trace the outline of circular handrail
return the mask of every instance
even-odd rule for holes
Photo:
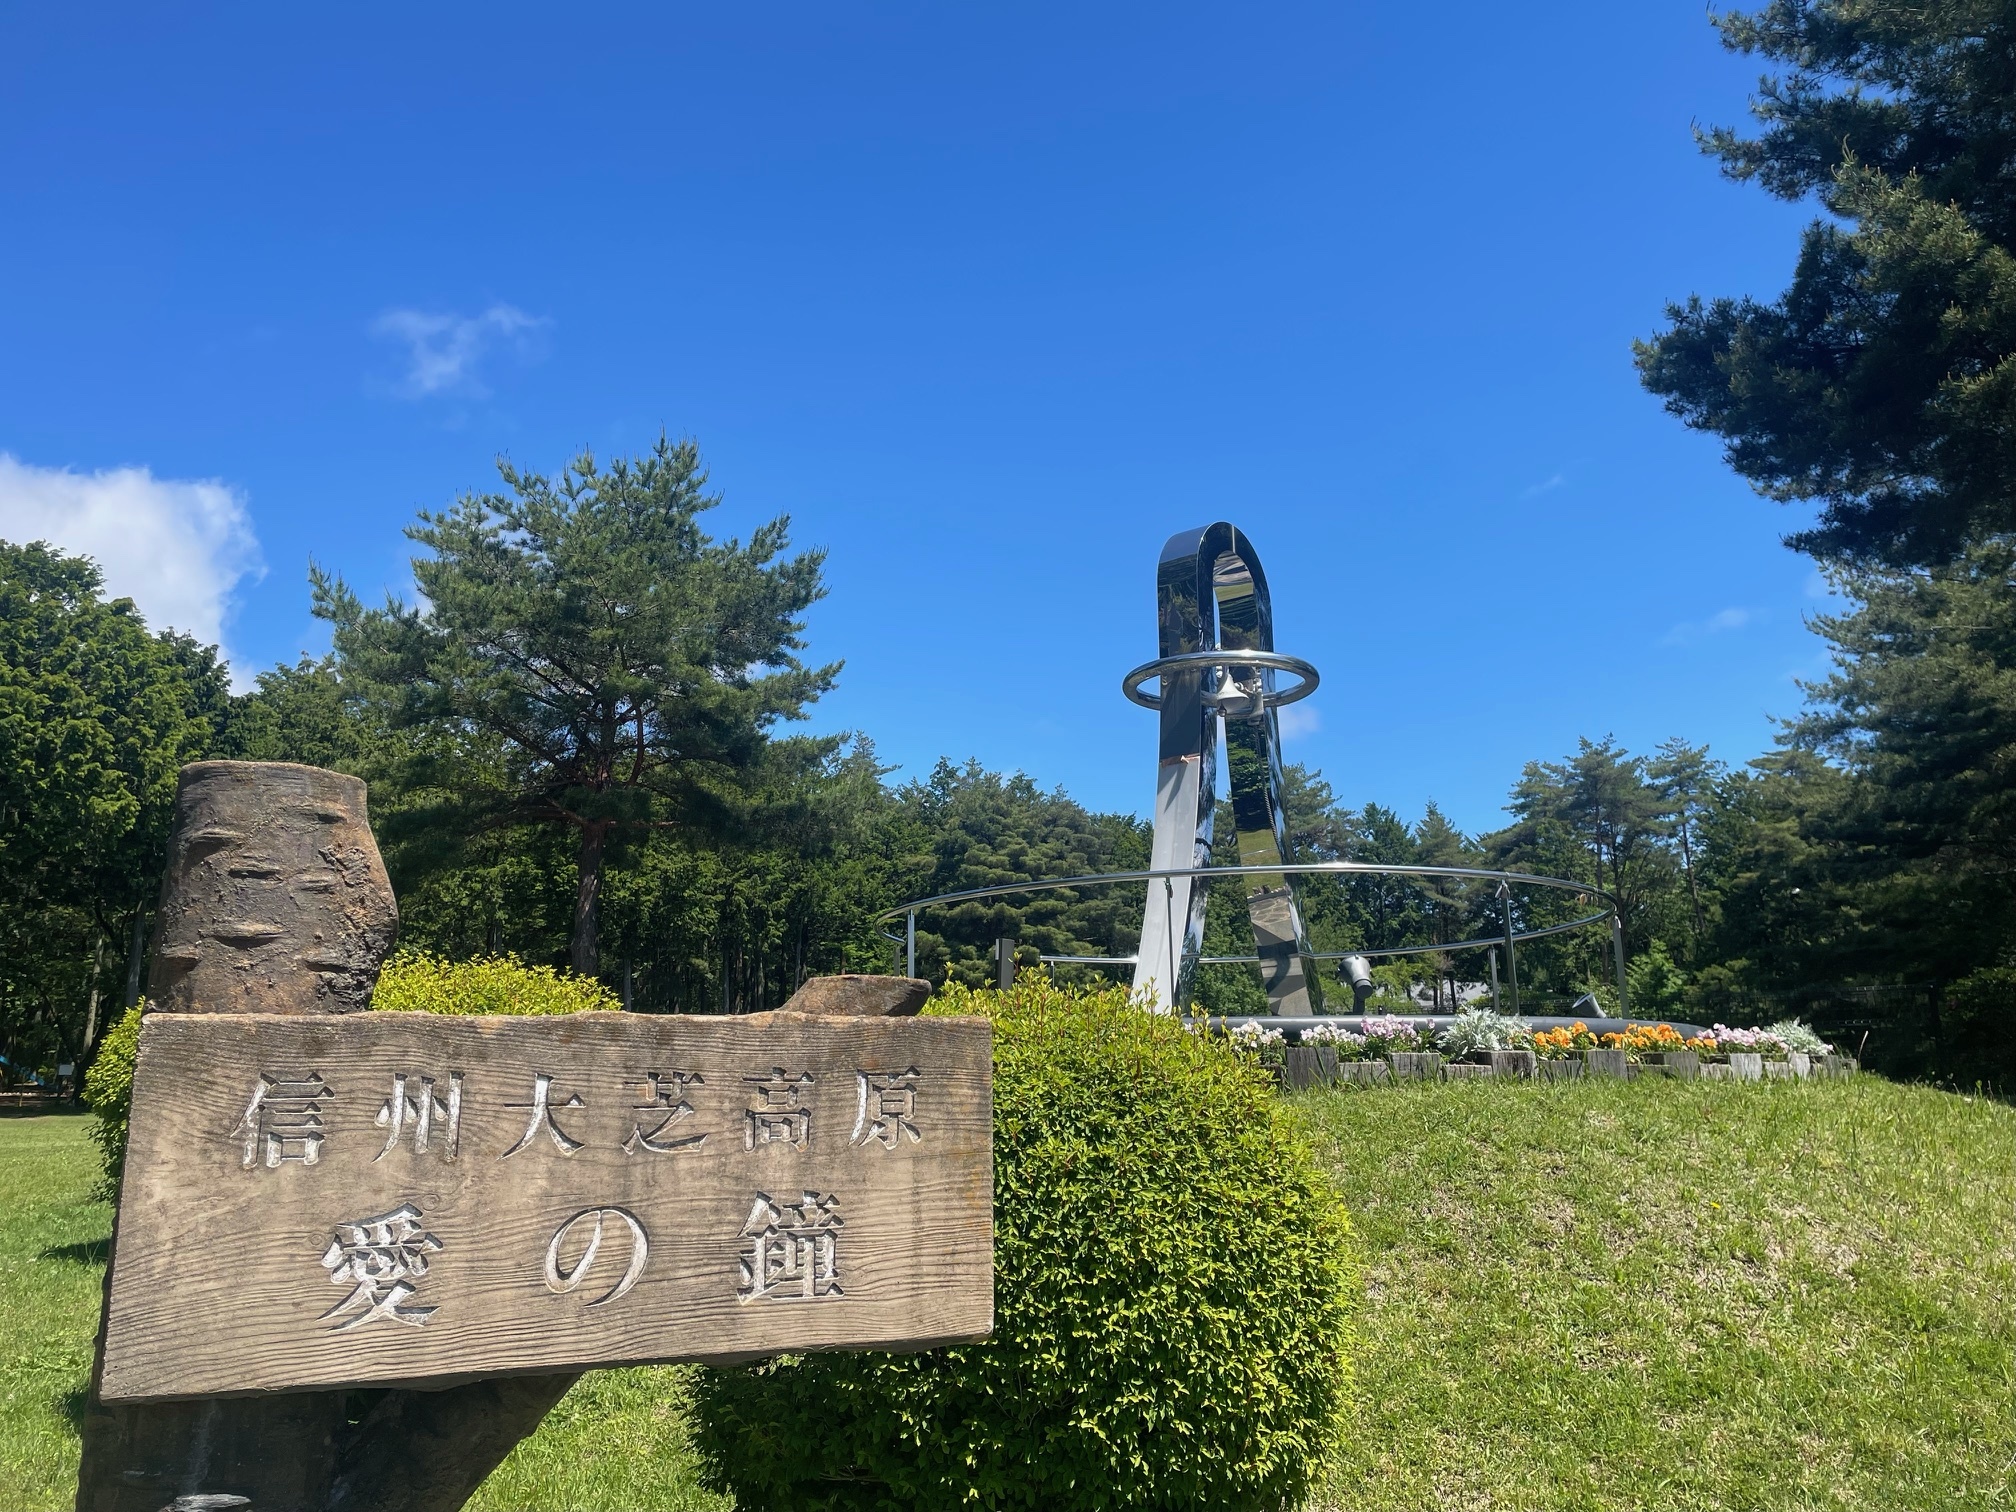
[[[1012,895],[1184,877],[1257,876],[1284,880],[1287,875],[1375,875],[1411,878],[1457,878],[1497,882],[1499,898],[1506,900],[1506,932],[1501,936],[1410,947],[1311,953],[1313,959],[1337,960],[1350,956],[1397,956],[1429,954],[1506,945],[1509,951],[1520,942],[1568,932],[1608,918],[1617,955],[1619,994],[1625,992],[1620,900],[1602,888],[1574,880],[1483,868],[1342,861],[1144,869],[993,885],[922,898],[880,912],[869,921],[875,926],[903,917],[906,932],[899,936],[878,928],[877,933],[908,954],[906,973],[915,975],[917,913],[930,907]],[[1606,907],[1572,920],[1519,933],[1510,930],[1509,889],[1512,884],[1542,887],[1600,899]],[[1045,955],[1045,963],[1099,965],[1138,965],[1138,959],[1095,956],[1071,957]],[[1253,964],[1258,957],[1196,957],[1196,964]],[[1513,990],[1517,1002],[1516,975]]]
[[[1369,948],[1309,953],[1307,958],[1317,960],[1340,960],[1355,956],[1367,958],[1393,958],[1490,947],[1505,943],[1505,935],[1499,935],[1445,943],[1373,949]],[[1514,933],[1511,938],[1515,945],[1581,928],[1609,917],[1610,911],[1606,909],[1568,921]],[[1038,958],[1046,963],[1072,963],[1090,965],[1135,965],[1137,956],[1075,956],[1042,954]],[[1256,955],[1239,956],[1199,956],[1192,958],[1197,965],[1226,965],[1261,964],[1261,958]],[[883,938],[897,941],[898,937],[884,933]]]
[[[1277,708],[1300,701],[1316,691],[1321,677],[1313,665],[1300,658],[1258,649],[1223,649],[1170,655],[1132,669],[1122,680],[1122,692],[1131,702],[1150,710],[1162,708],[1162,695],[1145,693],[1140,686],[1150,678],[1196,669],[1247,667],[1287,671],[1302,679],[1290,688],[1276,691],[1260,690],[1257,697],[1243,687],[1232,695],[1219,688],[1205,688],[1200,700],[1208,706],[1253,700],[1253,706],[1226,717],[1255,718],[1269,708]]]
[[[1531,874],[1486,869],[1341,861],[1176,868],[1153,868],[992,885],[914,900],[877,913],[870,922],[877,925],[938,905],[1030,892],[1168,878],[1211,876],[1352,874],[1466,878],[1545,887],[1604,899],[1610,907],[1579,922],[1588,923],[1617,911],[1619,904],[1613,895],[1588,883]],[[1478,943],[1499,943],[1502,937]],[[1367,954],[1363,950],[1342,954]]]

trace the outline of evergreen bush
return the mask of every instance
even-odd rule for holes
[[[1978,970],[1954,984],[1948,992],[1942,1010],[1946,1042],[1943,1047],[1944,1072],[1955,1083],[1966,1088],[1978,1084],[2016,1091],[2016,968],[1992,967]]]
[[[1663,942],[1655,939],[1629,963],[1626,974],[1630,1009],[1633,1015],[1651,1018],[1668,1018],[1678,1016],[1686,1007],[1688,982],[1687,974],[1675,963]]]
[[[100,1200],[116,1202],[123,1168],[130,1109],[130,1097],[144,1003],[130,1008],[106,1033],[84,1079],[84,1099],[95,1115],[89,1135],[100,1151],[102,1174],[97,1196]]]
[[[988,1015],[995,1022],[995,1332],[986,1342],[917,1354],[829,1353],[703,1373],[696,1392],[697,1436],[711,1483],[751,1507],[791,1506],[809,1512],[879,1512],[940,1507],[1282,1509],[1299,1503],[1322,1465],[1346,1403],[1358,1253],[1345,1212],[1259,1065],[1227,1044],[1130,1005],[1125,990],[1071,992],[1032,972],[1007,993],[949,987],[931,1011]]]
[[[455,962],[423,953],[402,952],[384,965],[372,998],[372,1010],[473,1014],[539,1015],[620,1009],[620,1000],[594,978],[562,974],[547,966],[527,966],[511,955]],[[128,1011],[106,1034],[85,1079],[84,1095],[96,1118],[90,1135],[101,1151],[104,1173],[99,1196],[115,1202],[123,1169],[134,1069],[144,1003]]]
[[[513,954],[457,962],[425,953],[402,951],[384,966],[371,1003],[373,1011],[418,1011],[462,1015],[549,1015],[595,1010],[621,1010],[621,1000],[594,977],[559,972],[549,966],[527,966]]]

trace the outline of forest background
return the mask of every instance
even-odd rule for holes
[[[1146,864],[1146,826],[1132,814],[1094,813],[1027,777],[944,760],[926,779],[890,786],[868,733],[821,739],[787,732],[841,672],[803,659],[803,611],[823,593],[818,552],[793,553],[782,519],[739,539],[709,535],[707,481],[694,445],[666,442],[644,457],[577,463],[556,479],[516,472],[414,524],[416,601],[367,609],[340,579],[313,575],[315,611],[334,628],[331,654],[262,672],[253,691],[234,696],[216,648],[146,626],[130,600],[106,598],[94,564],[38,543],[0,544],[0,1054],[11,1077],[83,1062],[117,1006],[137,999],[179,766],[206,757],[313,762],[362,775],[400,898],[404,947],[457,956],[508,953],[601,976],[638,1012],[747,1012],[775,1006],[813,972],[889,969],[895,949],[870,922],[880,909],[932,893]],[[1783,67],[1757,95],[1758,133],[1704,132],[1725,173],[1786,199],[1818,202],[1792,286],[1776,302],[1689,299],[1637,353],[1642,380],[1683,422],[1723,438],[1730,464],[1768,498],[1818,505],[1817,521],[1787,541],[1819,563],[1845,608],[1812,621],[1834,658],[1769,753],[1733,766],[1681,738],[1640,753],[1594,738],[1516,775],[1502,830],[1468,836],[1432,807],[1416,818],[1339,801],[1317,771],[1290,767],[1286,810],[1297,859],[1489,865],[1587,881],[1622,900],[1633,1016],[1745,1022],[1797,1011],[1894,1073],[2007,1083],[2016,1073],[2016,802],[2016,421],[2016,142],[2003,126],[2016,95],[2016,4],[1781,4],[1718,19],[1726,43]],[[920,972],[982,979],[995,938],[1014,936],[1023,955],[1129,953],[1139,900],[1112,889],[1047,893],[939,911],[920,919]],[[1471,887],[1322,877],[1307,885],[1304,908],[1318,949],[1431,945],[1493,932],[1493,900]],[[1527,1008],[1613,999],[1601,934],[1589,930],[1521,950]],[[1445,1004],[1480,962],[1434,952],[1381,971],[1392,999]],[[1199,997],[1216,1012],[1257,1007],[1258,986],[1241,968],[1208,968]],[[1206,950],[1239,951],[1235,898],[1214,900]],[[1518,902],[1520,926],[1552,923],[1579,907],[1572,896]]]

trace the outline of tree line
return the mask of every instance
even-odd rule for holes
[[[897,956],[873,915],[910,897],[1146,864],[1144,824],[968,762],[892,785],[870,739],[791,733],[842,669],[804,659],[803,614],[824,591],[819,553],[792,551],[782,518],[740,540],[707,533],[708,481],[692,444],[664,442],[634,460],[579,459],[555,479],[518,470],[414,524],[416,601],[367,606],[338,578],[312,573],[313,607],[333,628],[330,655],[272,669],[235,697],[215,649],[146,626],[130,601],[106,598],[95,566],[39,542],[0,547],[0,1052],[14,1069],[82,1058],[115,1004],[135,998],[178,766],[208,756],[315,762],[366,777],[409,943],[453,955],[509,952],[601,977],[637,1011],[743,1011],[775,1006],[810,972],[887,969]],[[1822,206],[1782,298],[1685,300],[1637,351],[1641,380],[1686,424],[1722,437],[1731,466],[1769,498],[1816,505],[1815,522],[1787,538],[1826,572],[1844,607],[1814,620],[1834,659],[1769,753],[1732,765],[1680,739],[1637,754],[1601,738],[1519,773],[1501,830],[1466,836],[1433,806],[1417,819],[1338,800],[1318,772],[1290,768],[1286,810],[1298,859],[1491,866],[1583,880],[1620,900],[1634,1012],[1742,1022],[1802,1010],[1894,1070],[1964,1080],[2016,1079],[2016,886],[2016,247],[2016,0],[1900,6],[1779,0],[1713,18],[1728,45],[1780,66],[1755,101],[1761,131],[1706,130],[1701,141],[1731,177]],[[938,979],[984,980],[996,937],[1015,937],[1022,957],[1131,952],[1139,902],[1115,888],[1029,894],[936,911],[920,920],[918,968]],[[1304,898],[1319,950],[1436,946],[1495,932],[1503,903],[1468,882],[1319,877]],[[1521,949],[1522,998],[1532,1006],[1614,1001],[1606,938],[1583,930]],[[1483,973],[1475,956],[1432,950],[1380,968],[1381,987],[1445,1004]],[[1199,1000],[1219,1012],[1255,1006],[1260,988],[1244,967],[1210,967]],[[1210,904],[1206,954],[1243,953],[1239,898],[1226,888]],[[1518,895],[1515,925],[1538,928],[1588,909],[1574,894]]]
[[[117,1005],[136,998],[178,766],[205,757],[312,762],[365,776],[409,945],[457,958],[506,953],[600,977],[636,1012],[742,1012],[777,1006],[811,973],[892,970],[900,946],[873,916],[910,898],[1147,865],[1150,834],[1135,814],[1094,812],[1027,777],[944,760],[926,777],[891,783],[870,739],[787,733],[839,670],[801,665],[800,614],[824,590],[815,553],[791,554],[782,520],[741,541],[712,539],[698,522],[712,504],[693,447],[667,444],[631,463],[577,462],[561,484],[505,470],[510,493],[471,497],[413,527],[425,604],[366,608],[339,579],[314,577],[315,605],[335,627],[331,654],[271,669],[234,697],[215,649],[147,628],[129,600],[106,600],[94,564],[38,544],[0,546],[0,847],[10,906],[0,967],[0,1052],[17,1069],[81,1060]],[[1836,582],[1851,608],[1816,621],[1837,662],[1773,752],[1735,767],[1680,739],[1638,754],[1605,737],[1519,773],[1500,830],[1467,835],[1432,804],[1413,822],[1376,803],[1345,804],[1316,770],[1289,765],[1283,803],[1295,858],[1522,870],[1589,884],[1587,894],[1514,891],[1513,926],[1538,928],[1620,902],[1635,1015],[1743,1022],[1800,1010],[1842,1028],[1879,1027],[1877,1055],[1899,1069],[1964,1077],[2007,1061],[2006,944],[2016,933],[2007,863],[2016,824],[2000,764],[2016,751],[2016,580],[2010,555],[1982,549],[1962,571],[1843,570]],[[1014,938],[1023,965],[1047,956],[1131,954],[1141,921],[1138,886],[1034,891],[921,914],[918,969],[937,980],[987,981],[997,938]],[[1304,880],[1304,917],[1319,951],[1435,947],[1499,933],[1506,906],[1485,883],[1332,874]],[[1527,1011],[1617,1004],[1608,935],[1600,926],[1521,946],[1517,970]],[[1379,967],[1384,1002],[1448,1008],[1487,971],[1482,952],[1429,949]],[[1211,966],[1200,974],[1199,1004],[1214,1012],[1259,1011],[1265,1002],[1252,968]],[[1205,953],[1251,952],[1238,888],[1211,896]],[[1216,860],[1235,861],[1229,811]]]

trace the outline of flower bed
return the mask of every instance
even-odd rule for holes
[[[1300,1029],[1246,1023],[1225,1031],[1236,1047],[1260,1057],[1290,1089],[1347,1082],[1359,1085],[1414,1079],[1454,1080],[1496,1075],[1558,1079],[1580,1076],[1648,1076],[1750,1080],[1846,1074],[1856,1063],[1838,1054],[1808,1026],[1790,1019],[1763,1029],[1734,1029],[1717,1024],[1706,1035],[1684,1035],[1670,1023],[1628,1023],[1622,1032],[1596,1034],[1583,1022],[1537,1030],[1518,1019],[1480,1009],[1460,1014],[1440,1031],[1396,1017],[1367,1017],[1359,1028],[1327,1023]]]

